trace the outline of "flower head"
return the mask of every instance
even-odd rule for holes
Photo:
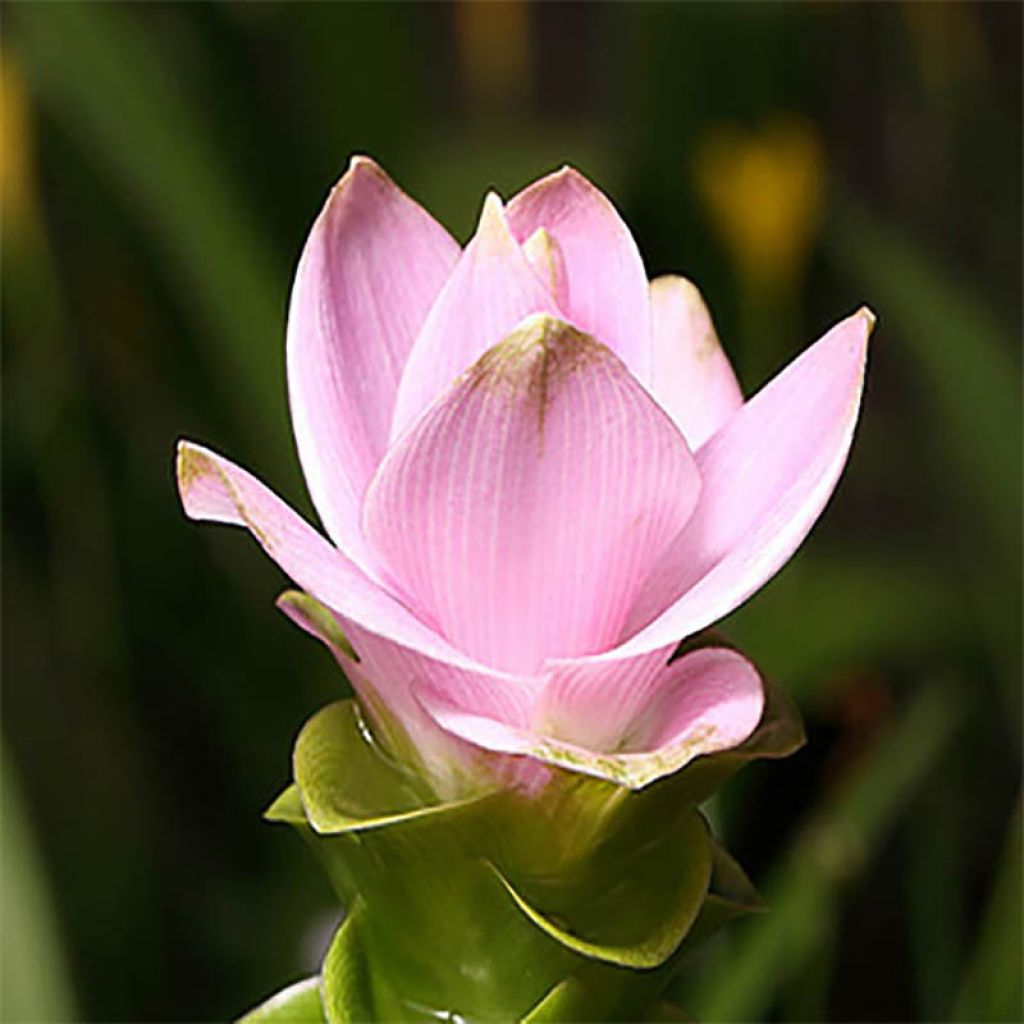
[[[701,754],[736,746],[756,727],[764,703],[760,677],[743,655],[723,647],[702,648],[670,661],[679,641],[717,621],[765,583],[793,553],[823,509],[845,463],[857,415],[872,315],[864,309],[838,324],[746,403],[697,289],[678,276],[648,282],[633,238],[608,199],[576,171],[566,168],[531,185],[507,204],[488,194],[476,233],[464,250],[370,160],[356,157],[314,225],[297,270],[288,325],[289,392],[299,457],[328,541],[244,470],[202,447],[181,443],[178,484],[190,517],[245,525],[306,595],[285,595],[283,610],[330,646],[370,711],[399,723],[438,786],[454,785],[474,748],[516,755],[641,787]]]

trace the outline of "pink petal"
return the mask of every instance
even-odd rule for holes
[[[460,374],[464,373],[477,358],[507,335],[524,317],[535,312],[558,313],[554,297],[531,266],[510,231],[499,196],[491,192],[485,200],[478,229],[430,311],[412,349],[398,389],[391,428],[391,439],[396,439],[435,398],[446,391]]]
[[[347,619],[405,646],[445,662],[476,668],[472,660],[460,653],[363,572],[251,474],[215,453],[187,442],[179,442],[177,467],[178,485],[184,510],[190,518],[246,526],[270,556],[298,586]]]
[[[538,228],[522,245],[523,252],[528,262],[554,299],[558,309],[563,310],[568,307],[568,286],[567,273],[564,256],[558,243],[544,228]]]
[[[551,666],[551,677],[537,706],[536,715],[550,733],[588,749],[650,752],[700,737],[700,754],[741,744],[757,725],[763,708],[763,690],[760,677],[749,661],[737,652],[724,648],[701,648],[666,665],[663,651],[617,662],[577,662],[563,659]]]
[[[617,640],[636,592],[666,546],[687,521],[700,486],[693,460],[678,430],[612,352],[589,337],[550,316],[531,317],[483,357],[387,454],[366,494],[363,526],[381,561],[416,606],[424,608],[450,642],[482,662],[509,671],[533,673],[548,656],[600,651]]]
[[[178,481],[183,507],[190,518],[247,526],[266,551],[294,581],[325,607],[322,615],[311,613],[308,602],[290,595],[281,606],[293,620],[328,644],[372,713],[381,701],[406,731],[442,795],[454,795],[466,786],[467,753],[441,734],[413,696],[415,685],[433,686],[511,721],[524,722],[539,693],[540,680],[500,673],[479,664],[454,648],[372,581],[254,477],[227,460],[195,445],[181,442],[178,454]],[[489,762],[479,770],[525,785],[537,785],[538,771]],[[358,654],[359,662],[350,659],[335,625]]]
[[[458,259],[459,246],[421,207],[400,191],[374,162],[358,156],[333,191],[312,229],[297,269],[289,313],[287,355],[291,409],[297,446],[312,499],[330,537],[365,568],[372,570],[358,526],[363,490],[385,450],[398,381],[410,347],[442,285]]]
[[[458,796],[469,790],[485,788],[495,778],[508,784],[534,789],[548,777],[540,765],[523,765],[481,755],[481,745],[450,747],[454,734],[444,730],[422,705],[419,694],[425,689],[446,694],[453,700],[511,722],[526,722],[539,692],[540,680],[501,673],[478,666],[471,668],[438,661],[388,641],[344,620],[349,636],[361,659],[358,664],[347,663],[344,670],[364,703],[372,707],[373,698],[382,699],[397,717],[424,761],[441,796]]]
[[[474,670],[437,661],[376,634],[323,608],[311,608],[308,596],[289,591],[277,601],[282,611],[305,631],[317,637],[329,647],[393,751],[406,759],[419,756],[425,763],[433,783],[442,795],[454,796],[466,788],[466,774],[476,774],[475,784],[482,785],[495,774],[520,783],[538,773],[496,763],[493,758],[482,764],[479,749],[467,749],[465,741],[440,728],[418,701],[417,692],[420,687],[451,694],[451,698],[509,722],[527,723],[542,681],[509,676],[483,669]],[[339,631],[358,654],[358,661],[351,658],[339,641]],[[403,732],[395,733],[395,719]],[[401,749],[409,741],[413,749]]]
[[[646,273],[638,250],[629,230],[608,198],[576,170],[566,167],[528,186],[508,203],[508,217],[514,235],[523,243],[539,228],[545,228],[556,239],[566,260],[568,304],[562,314],[616,352],[641,382],[650,380],[652,355]]]
[[[651,391],[685,436],[692,450],[696,451],[743,403],[743,396],[729,361],[721,347],[708,310],[698,290],[690,281],[678,276],[662,276],[651,282],[650,295],[652,322],[653,356]]]
[[[630,613],[624,636],[642,630],[604,658],[617,659],[667,646],[723,617],[756,591],[789,559],[819,516],[835,486],[847,458],[859,410],[868,338],[875,318],[865,307],[833,328],[760,391],[701,448],[697,456],[703,487],[695,513],[647,582]]]
[[[730,749],[743,742],[757,726],[764,704],[762,683],[754,667],[738,653],[724,648],[706,648],[689,653],[669,665],[642,666],[635,679],[618,663],[609,671],[597,672],[591,667],[566,665],[554,675],[539,703],[532,726],[525,728],[520,722],[463,702],[436,687],[425,686],[416,690],[420,700],[439,725],[455,735],[492,751],[525,756],[638,789],[678,770],[697,756]],[[638,701],[629,689],[638,680],[643,680],[643,698]],[[607,745],[610,736],[618,736],[616,748]],[[591,745],[587,737],[601,737],[600,742]],[[616,719],[615,729],[608,729],[610,719]]]
[[[548,682],[538,701],[533,724],[536,731],[589,750],[610,751],[620,749],[665,679],[666,667],[674,647],[645,653],[630,659],[609,662],[592,659],[558,658],[549,660],[544,667]]]

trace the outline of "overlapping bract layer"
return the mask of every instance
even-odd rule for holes
[[[560,773],[539,800],[500,786],[459,801],[443,801],[426,791],[419,770],[380,748],[355,701],[342,701],[323,708],[306,723],[294,746],[292,784],[275,800],[265,817],[294,826],[316,851],[347,913],[326,953],[320,976],[302,987],[287,989],[243,1019],[242,1024],[394,1020],[561,1021],[662,1019],[649,1014],[685,955],[730,920],[760,908],[757,894],[739,866],[713,839],[697,807],[711,789],[752,758],[785,756],[803,741],[798,716],[779,690],[769,688],[764,719],[740,747],[701,759],[640,793],[600,780]]]
[[[329,644],[368,706],[389,709],[438,786],[459,788],[479,748],[642,786],[700,754],[731,748],[748,737],[760,718],[764,694],[758,674],[740,654],[720,647],[669,661],[678,641],[724,616],[764,583],[792,554],[825,506],[848,454],[858,409],[871,316],[865,309],[842,321],[745,404],[697,289],[680,277],[648,281],[632,236],[608,200],[578,173],[567,168],[533,184],[507,204],[489,194],[475,236],[463,250],[371,161],[358,157],[331,194],[299,263],[288,327],[289,386],[297,444],[311,494],[331,541],[326,540],[245,471],[197,445],[181,444],[178,480],[189,516],[245,525],[316,606],[285,602],[288,613]],[[536,782],[542,768],[518,773]]]

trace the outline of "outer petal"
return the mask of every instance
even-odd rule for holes
[[[687,279],[676,276],[662,276],[651,282],[650,295],[652,322],[653,356],[651,391],[685,436],[692,450],[697,450],[743,403],[743,396],[729,361],[721,347],[708,310],[697,288]]]
[[[391,427],[391,438],[396,439],[436,397],[444,392],[481,354],[505,337],[524,317],[535,312],[558,313],[553,295],[530,265],[520,245],[511,234],[499,196],[493,193],[487,196],[476,233],[430,311],[412,349],[400,382]]]
[[[551,666],[551,676],[535,711],[535,728],[587,749],[665,753],[665,747],[678,751],[682,739],[700,746],[692,756],[738,745],[752,732],[761,716],[764,695],[760,677],[749,661],[736,651],[724,648],[701,648],[668,664],[660,651],[623,662],[577,662],[563,659]]]
[[[458,651],[364,573],[251,474],[215,453],[187,442],[179,442],[177,467],[178,485],[184,509],[189,518],[246,526],[271,558],[305,591],[347,619],[391,640],[444,662],[476,669],[474,661]]]
[[[512,199],[508,206],[509,222],[516,237],[523,243],[539,228],[545,228],[557,240],[566,261],[568,300],[564,315],[616,352],[640,381],[649,382],[651,370],[651,342],[646,273],[638,250],[629,230],[608,198],[576,170],[566,167],[532,184]]]
[[[374,693],[387,701],[391,710],[401,716],[402,723],[419,752],[431,762],[427,765],[442,796],[455,796],[487,785],[488,780],[499,776],[505,783],[536,791],[547,779],[550,773],[541,763],[488,757],[482,762],[481,751],[490,749],[478,743],[470,751],[461,743],[456,751],[441,746],[442,735],[450,742],[454,735],[443,729],[423,707],[418,697],[424,689],[446,693],[460,704],[511,722],[527,722],[542,686],[542,679],[496,672],[481,666],[457,665],[427,657],[375,635],[349,622],[346,630],[360,656],[359,664],[345,664],[346,673],[368,706]]]
[[[370,568],[359,529],[359,512],[364,489],[385,450],[398,381],[409,350],[437,294],[457,260],[460,249],[451,237],[418,205],[398,189],[374,162],[358,156],[331,194],[308,239],[297,270],[289,312],[287,356],[291,410],[297,446],[312,499],[329,535],[364,568]]]
[[[568,665],[553,676],[538,708],[538,716],[557,715],[559,721],[539,716],[527,730],[518,723],[470,708],[436,687],[425,686],[417,691],[421,702],[440,725],[457,736],[491,750],[520,755],[638,788],[676,771],[697,756],[735,747],[753,733],[765,705],[761,681],[754,667],[739,653],[725,648],[706,648],[689,653],[667,666],[642,665],[632,683],[642,680],[643,700],[631,700],[620,663],[613,672],[597,673],[584,666],[581,672]],[[608,752],[608,723],[616,718],[619,745]],[[569,740],[555,730],[570,728]],[[595,744],[587,744],[586,736],[601,737]],[[620,717],[629,705],[629,721]]]
[[[290,596],[282,605],[288,615],[327,644],[343,666],[371,710],[378,710],[381,701],[401,724],[439,787],[451,794],[464,787],[465,753],[445,739],[411,696],[415,685],[432,685],[513,721],[525,721],[541,685],[537,680],[493,671],[459,652],[371,580],[254,477],[227,460],[194,445],[179,444],[178,479],[183,506],[190,518],[247,526],[267,552],[293,580],[325,607],[319,615],[308,603]],[[537,771],[509,773],[506,765],[489,766],[523,784],[534,784]],[[351,659],[346,639],[360,660]]]
[[[623,645],[601,657],[612,661],[669,645],[725,616],[767,581],[791,556],[820,514],[836,484],[848,454],[858,414],[869,334],[875,319],[865,307],[837,325],[768,384],[701,448],[697,456],[703,487],[694,515],[661,561],[631,611],[624,635],[640,630]]]
[[[470,669],[435,660],[378,635],[349,620],[338,617],[303,594],[288,592],[279,597],[278,606],[299,626],[325,643],[334,655],[393,750],[400,751],[406,760],[418,756],[424,760],[436,786],[443,795],[455,795],[465,791],[474,760],[480,760],[480,751],[439,727],[415,696],[420,688],[438,690],[465,705],[508,722],[527,724],[541,686],[542,680],[508,676],[482,669]],[[540,766],[500,764],[491,757],[486,765],[479,765],[475,785],[485,784],[488,775],[501,774],[507,781],[533,786],[546,777]],[[403,732],[395,733],[395,719]]]
[[[535,316],[488,352],[388,453],[366,494],[364,529],[384,567],[455,645],[487,664],[518,672],[535,672],[547,656],[601,651],[618,638],[638,587],[691,513],[700,486],[693,459],[675,426],[612,352],[591,338],[552,317]]]

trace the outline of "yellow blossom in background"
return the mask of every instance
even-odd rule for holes
[[[23,79],[17,67],[5,53],[0,58],[0,220],[6,240],[22,226],[34,208],[33,162],[30,112]]]
[[[699,143],[693,164],[698,193],[746,287],[770,291],[789,290],[802,275],[819,227],[826,174],[822,145],[812,124],[792,116],[769,121],[759,131],[749,132],[733,127],[717,127]]]
[[[457,48],[467,97],[483,110],[507,104],[519,98],[528,87],[530,74],[529,15],[526,0],[463,0],[455,6]]]

